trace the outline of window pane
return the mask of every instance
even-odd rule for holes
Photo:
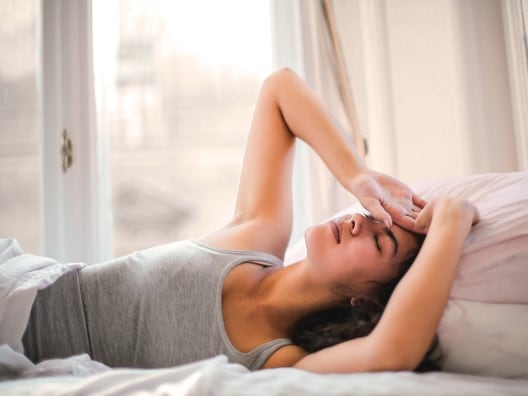
[[[116,70],[104,87],[105,121],[109,139],[114,221],[114,255],[120,255],[138,249],[183,238],[198,237],[222,225],[232,215],[245,142],[259,87],[263,79],[271,71],[271,45],[268,1],[169,1],[123,0],[117,3],[118,29],[103,35],[105,44],[116,41],[115,50],[105,71]],[[102,29],[101,24],[96,22],[94,29]]]
[[[34,0],[0,1],[0,13],[2,20],[0,27],[0,182],[0,237],[16,237],[24,251],[38,254],[40,250],[40,182],[41,178],[40,169],[37,93],[36,74],[38,65],[37,56],[37,33],[38,1]]]

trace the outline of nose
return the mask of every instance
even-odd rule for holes
[[[357,213],[349,217],[350,227],[350,231],[353,236],[357,236],[363,231],[367,229],[374,229],[372,228],[383,226],[383,223],[374,219],[370,217],[365,216],[364,214]]]
[[[362,215],[358,213],[356,213],[350,217],[350,233],[354,236],[356,236],[360,234],[362,229],[365,227],[365,223],[367,219]]]

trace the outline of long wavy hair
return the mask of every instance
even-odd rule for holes
[[[401,264],[395,278],[388,282],[382,283],[377,283],[372,296],[360,296],[352,298],[349,304],[312,313],[300,319],[295,325],[291,337],[293,343],[309,353],[323,349],[351,339],[368,335],[376,326],[391,295],[398,283],[413,263],[418,252]],[[420,372],[440,370],[441,352],[439,348],[437,337],[436,336],[425,357],[415,371]],[[423,242],[424,237],[417,234],[417,240],[420,247]]]

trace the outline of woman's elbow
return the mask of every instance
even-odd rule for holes
[[[297,78],[297,74],[291,69],[287,67],[283,67],[274,71],[267,77],[265,81],[271,81],[289,79],[293,77]]]
[[[278,69],[269,75],[264,81],[262,87],[264,89],[269,89],[277,94],[282,91],[288,92],[292,86],[292,82],[299,78],[297,74],[291,69],[286,67]]]

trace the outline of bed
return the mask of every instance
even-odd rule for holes
[[[364,373],[340,375],[318,375],[291,368],[285,368],[250,372],[242,366],[230,363],[222,356],[168,369],[111,369],[82,355],[64,359],[47,361],[34,365],[21,354],[20,341],[36,290],[45,286],[65,272],[85,265],[81,263],[59,263],[52,259],[24,254],[15,239],[0,240],[0,377],[0,394],[41,395],[79,394],[196,395],[449,395],[528,395],[528,172],[485,174],[411,183],[412,187],[427,200],[442,195],[461,196],[474,202],[481,212],[481,222],[475,227],[467,241],[448,304],[438,330],[438,334],[444,357],[442,363],[443,371],[422,374],[407,372]],[[291,262],[303,253],[304,246],[300,241],[289,249],[285,262]],[[363,210],[357,205],[353,205],[342,212]]]

